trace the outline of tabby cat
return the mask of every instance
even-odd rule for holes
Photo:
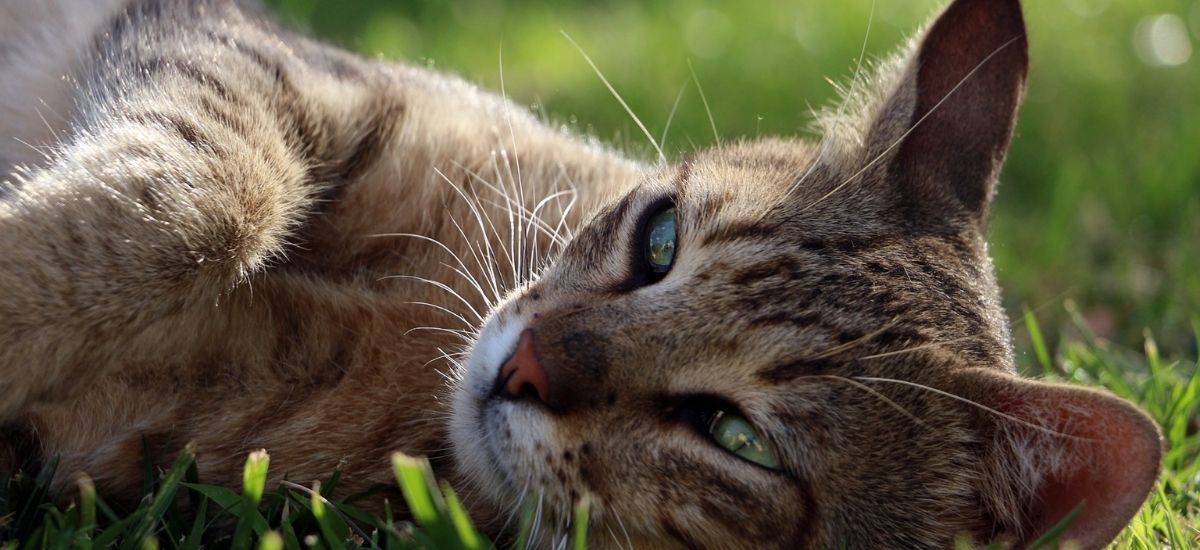
[[[720,144],[677,163],[633,161],[589,139],[551,127],[515,105],[446,74],[354,56],[282,30],[256,9],[225,0],[6,2],[0,8],[0,236],[0,473],[61,457],[61,484],[82,470],[116,503],[139,498],[144,450],[163,465],[190,442],[206,482],[236,484],[247,452],[267,448],[275,479],[317,480],[341,464],[346,493],[389,481],[389,454],[426,455],[464,498],[475,520],[500,538],[523,499],[539,507],[538,545],[561,542],[574,502],[589,499],[593,547],[915,548],[948,546],[960,535],[1025,545],[1084,503],[1065,536],[1086,548],[1103,547],[1128,523],[1156,481],[1161,451],[1159,429],[1137,408],[1098,390],[1019,379],[984,239],[986,215],[1024,89],[1028,64],[1024,25],[1018,0],[955,0],[908,49],[852,85],[844,105],[821,117],[822,140],[767,138]]]

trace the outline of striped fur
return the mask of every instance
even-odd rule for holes
[[[719,145],[676,166],[643,164],[542,123],[515,105],[445,74],[357,57],[282,30],[256,9],[224,0],[141,0],[129,4],[91,3],[75,18],[68,2],[0,7],[0,105],[0,175],[0,419],[0,471],[34,467],[48,456],[62,456],[62,472],[87,471],[110,499],[132,501],[140,494],[142,449],[163,465],[186,443],[197,451],[202,480],[234,484],[246,453],[263,447],[271,453],[273,479],[312,480],[341,465],[347,493],[390,481],[386,460],[392,451],[424,455],[460,491],[476,519],[499,538],[522,497],[539,506],[539,544],[561,541],[574,502],[590,499],[595,547],[944,547],[961,534],[1020,543],[1037,535],[1082,497],[1107,504],[1088,510],[1070,535],[1089,548],[1109,541],[1140,504],[1157,474],[1158,430],[1139,410],[1100,392],[1022,380],[1013,375],[1010,339],[982,233],[986,211],[1024,86],[1025,46],[1017,1],[957,0],[912,46],[855,89],[844,108],[823,119],[821,143],[772,138]],[[776,448],[783,467],[771,472],[725,452],[671,416],[680,398],[715,395],[736,405]],[[552,389],[541,402],[494,400],[496,373],[522,330],[532,331]],[[652,285],[637,272],[640,226],[650,208],[670,201],[679,208],[679,253],[670,274]]]

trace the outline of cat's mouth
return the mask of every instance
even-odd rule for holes
[[[538,456],[550,446],[549,437],[553,427],[544,410],[532,404],[537,400],[521,398],[521,392],[534,392],[532,384],[527,388],[518,385],[515,396],[509,389],[510,383],[527,374],[503,368],[521,353],[521,336],[525,323],[499,314],[486,323],[470,353],[461,380],[455,390],[450,430],[457,466],[465,478],[477,480],[480,489],[495,503],[510,502],[544,476]]]

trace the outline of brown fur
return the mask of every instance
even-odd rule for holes
[[[596,546],[781,547],[940,547],[964,532],[981,539],[1032,540],[1085,497],[1090,504],[1068,535],[1090,548],[1109,542],[1138,507],[1157,477],[1158,429],[1135,407],[1099,392],[1018,379],[983,235],[986,212],[1024,88],[1027,63],[1023,24],[1016,0],[956,0],[910,50],[855,87],[846,108],[822,120],[822,143],[773,138],[717,146],[677,166],[645,166],[546,126],[511,104],[443,74],[360,59],[296,37],[228,1],[134,3],[102,27],[64,41],[63,49],[90,51],[86,61],[45,67],[72,75],[76,108],[47,157],[15,171],[0,209],[0,420],[0,468],[61,454],[64,472],[87,471],[110,499],[133,500],[139,492],[143,440],[161,464],[191,441],[205,481],[233,484],[248,451],[268,449],[274,478],[317,479],[342,463],[348,492],[390,479],[386,459],[393,450],[430,456],[439,473],[452,479],[476,518],[495,532],[522,497],[534,498],[545,512],[540,542],[556,541],[575,501],[590,499]],[[775,472],[739,459],[673,419],[680,398],[713,395],[736,405],[774,447],[783,466]],[[666,199],[679,208],[679,249],[670,274],[653,285],[637,274],[639,221]],[[498,400],[490,390],[520,331],[529,330],[549,384],[546,396]],[[0,149],[0,170],[30,160]],[[45,40],[29,40],[17,52],[49,49]],[[25,81],[30,94],[48,79],[39,73]]]

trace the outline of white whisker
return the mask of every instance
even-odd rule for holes
[[[708,117],[715,141],[719,146],[721,143],[721,139],[716,127],[715,120],[708,102],[690,59],[688,59],[687,64],[693,80],[695,84]]]
[[[654,148],[657,153],[659,162],[666,163],[666,157],[660,145],[654,138],[646,127],[602,73],[585,51],[564,31],[560,31],[565,38],[576,48],[603,83],[641,130]]]
[[[812,375],[805,378],[823,378],[841,381],[863,390],[878,398],[905,416],[924,427],[929,427],[926,423],[914,415],[905,408],[876,390],[866,385],[849,378],[836,375]]]
[[[1057,437],[1061,437],[1069,439],[1088,441],[1096,441],[1095,439],[1077,436],[1056,431],[1046,427],[1032,423],[963,397],[935,388],[925,385],[908,381],[888,378],[875,377],[855,376],[854,379],[862,381],[888,383],[902,385],[927,391],[964,403],[1013,422],[1042,432]]]
[[[432,285],[452,295],[469,308],[471,312],[481,324],[485,318],[478,312],[472,304],[451,287],[442,282],[422,277],[410,275],[391,275],[380,277],[379,280],[398,279],[413,280]]]
[[[668,133],[674,119],[677,109],[686,90],[689,83],[685,82],[680,88],[679,92],[677,94],[664,126],[663,131],[660,137],[660,142],[664,147],[666,146]]]

